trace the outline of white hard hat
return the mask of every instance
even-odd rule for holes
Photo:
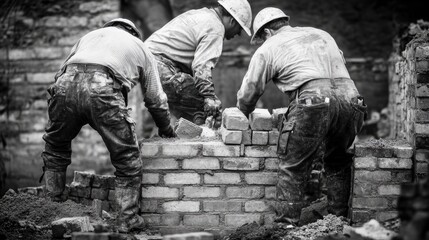
[[[128,32],[129,30],[131,34],[139,38],[140,39],[142,39],[142,35],[141,33],[134,24],[133,22],[127,19],[121,18],[116,18],[108,22],[103,25],[103,28],[106,27],[112,26],[116,24],[119,24],[127,28]],[[128,29],[127,27],[128,25]]]
[[[252,18],[252,14],[250,5],[247,0],[219,0],[218,2],[240,25],[249,36],[251,36],[251,32],[250,30]]]
[[[251,39],[252,44],[256,43],[258,37],[256,37],[258,33],[259,30],[266,24],[274,20],[281,19],[285,18],[283,19],[289,20],[290,17],[287,15],[280,9],[272,7],[269,7],[262,9],[255,17],[253,24],[253,35]]]

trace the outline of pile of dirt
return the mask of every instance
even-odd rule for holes
[[[255,222],[243,225],[231,234],[224,238],[224,240],[314,240],[326,236],[338,234],[342,233],[344,225],[349,225],[349,222],[344,218],[335,216],[330,214],[315,222],[300,227],[292,228],[284,224],[274,224],[261,226]]]
[[[53,202],[47,199],[33,195],[22,193],[15,193],[8,191],[0,200],[0,239],[51,239],[52,234],[50,230],[52,221],[67,217],[89,216],[92,223],[102,220],[96,216],[95,212],[91,207],[76,203],[69,200],[62,203]]]

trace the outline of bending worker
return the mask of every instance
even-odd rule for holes
[[[101,29],[95,30],[85,35],[77,42],[56,76],[56,81],[48,90],[51,96],[48,102],[49,122],[43,137],[46,144],[42,156],[44,163],[44,172],[47,195],[54,201],[65,201],[63,194],[65,188],[66,170],[71,161],[71,142],[77,135],[82,127],[88,124],[100,134],[110,153],[111,161],[115,168],[115,190],[116,198],[119,208],[118,220],[119,224],[118,232],[127,232],[134,228],[139,228],[143,226],[143,219],[138,215],[142,176],[142,165],[138,143],[135,132],[135,122],[130,116],[130,111],[127,107],[127,93],[137,82],[141,84],[145,105],[149,110],[159,129],[159,135],[163,137],[174,137],[175,133],[170,125],[170,120],[166,94],[163,92],[156,66],[156,62],[152,55],[141,40],[141,34],[130,20],[118,18],[106,23]]]
[[[250,43],[263,42],[252,57],[248,70],[244,77],[241,87],[237,94],[237,106],[247,117],[254,109],[257,101],[263,93],[267,83],[272,80],[280,90],[289,96],[290,102],[289,108],[282,121],[277,148],[277,152],[280,160],[279,167],[277,189],[277,198],[273,208],[277,214],[276,221],[297,224],[300,217],[301,209],[309,205],[309,201],[306,197],[306,188],[310,175],[312,163],[316,161],[322,161],[325,169],[328,192],[328,211],[333,214],[346,216],[347,212],[350,187],[350,180],[352,155],[345,153],[353,142],[362,125],[366,108],[346,68],[343,56],[335,41],[327,32],[312,27],[290,27],[289,22],[289,17],[279,9],[270,7],[260,11],[254,19],[253,27],[254,33]]]
[[[188,11],[178,16],[150,36],[145,42],[156,58],[163,88],[167,95],[171,114],[178,119],[182,117],[199,125],[204,124],[207,116],[213,116],[216,121],[214,127],[220,126],[221,116],[221,102],[216,95],[212,77],[212,70],[215,66],[222,52],[223,38],[230,39],[241,33],[242,29],[250,36],[250,29],[252,17],[250,5],[246,0],[218,0],[219,6],[210,9],[206,8]]]

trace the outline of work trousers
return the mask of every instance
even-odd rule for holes
[[[207,116],[204,112],[204,99],[200,94],[198,90],[195,86],[195,81],[193,76],[189,73],[184,72],[177,64],[161,55],[154,55],[157,61],[159,73],[164,92],[166,93],[171,114],[178,119],[182,117],[199,125],[204,124]]]
[[[361,129],[366,111],[366,107],[352,80],[348,79],[318,79],[307,83],[291,94],[291,100],[288,110],[281,123],[277,149],[280,161],[279,166],[277,190],[277,199],[299,208],[309,204],[306,200],[308,195],[308,184],[313,164],[319,161],[323,164],[327,179],[335,180],[336,177],[345,181],[336,181],[342,186],[336,186],[339,196],[335,196],[335,191],[328,191],[332,187],[327,184],[328,192],[328,200],[335,201],[336,197],[342,198],[338,201],[344,201],[348,199],[348,195],[350,183],[350,168],[352,161],[352,155],[346,152],[353,142],[356,135]],[[290,214],[294,212],[296,216],[288,216],[292,218],[299,217],[299,209],[289,210]]]
[[[107,68],[102,66],[91,64],[72,64],[67,66],[66,70],[48,90],[50,97],[48,105],[49,122],[43,137],[45,141],[45,149],[42,154],[45,169],[53,171],[66,171],[67,166],[71,163],[71,142],[77,135],[83,126],[88,124],[100,134],[110,154],[111,161],[116,169],[115,175],[119,177],[141,176],[142,165],[138,143],[135,131],[135,122],[130,116],[131,109],[127,109],[126,100],[120,83],[113,79]]]

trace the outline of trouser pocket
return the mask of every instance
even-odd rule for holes
[[[287,122],[286,118],[284,116],[281,124],[280,133],[278,139],[277,150],[277,154],[281,155],[285,155],[287,152],[287,148],[290,135],[293,130],[294,126],[294,122]]]

